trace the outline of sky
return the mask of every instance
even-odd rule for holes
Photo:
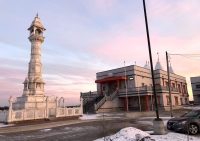
[[[0,85],[0,106],[8,105],[8,100],[11,95],[15,98],[20,97],[23,93],[23,83],[28,73],[28,65],[30,58],[31,44],[28,39],[29,33],[28,29],[37,13],[42,21],[43,26],[47,29],[44,34],[45,40],[42,45],[42,67],[43,77],[45,81],[45,94],[50,95],[52,94],[57,96],[66,98],[67,105],[75,105],[79,103],[80,92],[96,91],[96,86],[95,81],[97,72],[123,67],[125,60],[127,65],[131,65],[136,64],[143,67],[149,59],[148,48],[142,0],[58,0],[33,0],[35,1],[25,0],[0,0]],[[158,59],[157,52],[159,52],[160,62],[166,71],[166,59],[165,52],[173,54],[200,54],[200,0],[146,0],[146,5],[151,45],[153,62],[154,68]],[[170,55],[171,60],[171,64],[175,73],[186,77],[190,100],[193,100],[191,86],[190,77],[199,76],[200,65],[198,60],[194,60],[178,55]]]

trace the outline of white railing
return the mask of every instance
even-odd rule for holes
[[[145,86],[143,87],[138,87],[128,88],[127,91],[128,94],[133,93],[138,93],[138,91],[143,93],[145,91],[153,91],[152,87],[150,86]],[[157,86],[155,87],[156,91],[169,91],[169,88],[166,86]],[[170,90],[174,92],[179,92],[178,89],[179,88],[170,87]],[[126,89],[121,89],[117,91],[120,93],[125,93],[126,91]]]
[[[71,108],[58,108],[58,112],[56,117],[62,117],[75,116],[79,116],[83,114],[82,111],[82,107],[75,107]]]
[[[106,96],[105,96],[96,104],[94,104],[94,108],[96,112],[103,104],[104,104],[106,100]]]
[[[31,120],[40,119],[45,119],[46,111],[45,109],[40,109],[42,110],[18,110],[14,111],[14,109],[11,113],[11,120],[12,122],[19,121]]]

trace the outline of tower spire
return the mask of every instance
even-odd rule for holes
[[[159,61],[159,52],[157,52],[158,58],[158,63]]]

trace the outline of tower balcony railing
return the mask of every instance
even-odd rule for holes
[[[127,95],[139,95],[137,94],[142,95],[149,95],[153,94],[153,87],[151,86],[145,86],[143,87],[139,87],[127,88]],[[169,91],[169,90],[168,86],[156,86],[155,88],[157,93],[158,92]],[[118,96],[122,96],[126,95],[126,89],[119,89],[118,92]],[[179,93],[179,92],[178,88],[170,87],[171,92],[175,93]]]

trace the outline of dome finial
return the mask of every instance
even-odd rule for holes
[[[38,12],[36,15],[37,19],[38,17]]]
[[[158,63],[159,61],[159,52],[157,52],[158,58]]]

